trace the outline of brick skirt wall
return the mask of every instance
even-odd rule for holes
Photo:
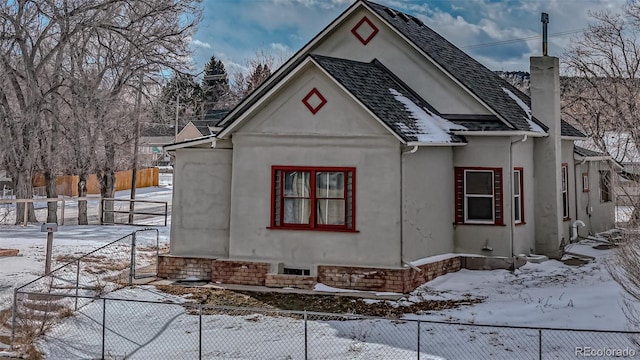
[[[254,285],[261,286],[265,286],[265,282],[266,276],[270,269],[270,263],[232,260],[218,259],[212,263],[212,281],[228,284]]]
[[[182,257],[167,255],[160,255],[158,261],[158,277],[173,279],[184,279],[188,277],[197,278],[204,280],[211,280],[211,267],[215,259],[200,258],[194,257]]]
[[[313,276],[288,275],[278,274],[267,274],[265,281],[265,286],[270,287],[282,288],[283,287],[289,287],[303,289],[313,289],[317,283],[317,277]]]
[[[420,285],[437,277],[452,272],[460,271],[462,262],[460,257],[453,257],[442,260],[418,266],[421,271],[418,271],[412,268],[402,268],[392,269],[361,267],[337,266],[328,266],[322,265],[318,266],[318,282],[334,287],[368,291],[375,291],[396,292],[403,293],[411,291]]]
[[[500,259],[479,257],[467,264],[471,258],[463,256],[455,256],[420,265],[415,268],[383,268],[350,266],[318,265],[317,270],[317,276],[307,276],[276,274],[270,273],[270,263],[249,261],[220,259],[210,259],[164,255],[159,257],[159,277],[175,279],[183,279],[187,277],[195,277],[225,284],[233,284],[275,287],[290,287],[306,289],[312,289],[318,282],[333,287],[356,290],[407,293],[424,283],[432,280],[439,276],[449,273],[458,271],[463,268],[477,268],[478,262],[498,269],[503,262],[508,265],[508,261],[496,261]]]

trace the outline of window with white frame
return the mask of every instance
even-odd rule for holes
[[[564,220],[568,220],[570,215],[569,208],[570,208],[569,201],[569,192],[568,187],[569,181],[568,164],[564,163],[561,169],[561,177],[562,187],[561,185],[562,193],[563,217]]]
[[[514,224],[520,224],[524,223],[524,213],[523,190],[523,168],[514,168],[513,179],[513,192]]]
[[[503,225],[502,200],[502,170],[497,168],[455,168],[456,196],[456,224],[480,224]]]

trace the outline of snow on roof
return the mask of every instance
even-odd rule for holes
[[[532,115],[530,107],[510,90],[502,86],[502,89],[510,98],[514,100],[521,109],[525,112],[527,116],[525,118],[530,126],[532,131],[542,133],[546,132],[537,124],[532,120]]]
[[[411,113],[411,117],[416,121],[416,125],[420,128],[421,133],[414,133],[418,141],[422,143],[453,143],[451,136],[448,131],[455,130],[467,130],[467,128],[449,121],[430,111],[426,108],[422,108],[417,105],[395,89],[389,88],[390,93],[395,97],[395,99],[403,104],[408,112]],[[409,130],[405,124],[400,123],[396,123],[399,129],[403,131]]]
[[[607,151],[614,160],[623,164],[629,164],[640,163],[640,153],[630,133],[626,132],[620,132],[608,131],[603,134],[602,141]],[[589,139],[582,141],[576,142],[576,145],[594,151],[604,151],[596,143],[593,139]]]

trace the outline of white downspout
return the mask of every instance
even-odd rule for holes
[[[528,139],[528,135],[524,135],[522,139],[515,140],[510,142],[509,155],[510,192],[510,205],[511,212],[510,221],[510,238],[511,256],[515,256],[514,251],[514,240],[515,224],[513,203],[514,199],[514,186],[513,181],[514,181],[513,158],[512,149],[514,143],[520,142],[524,143]],[[524,189],[520,189],[521,193]],[[522,200],[522,194],[521,195]]]
[[[405,261],[404,262],[403,255],[403,242],[404,214],[405,205],[404,192],[404,155],[409,154],[414,154],[418,149],[418,145],[416,145],[410,150],[401,152],[401,160],[400,164],[401,168],[400,175],[400,187],[401,185],[400,193],[401,197],[400,228],[400,242],[399,261],[401,267]]]
[[[578,238],[578,229],[577,231],[578,225],[579,225],[583,227],[586,226],[584,222],[581,220],[577,220],[573,222],[571,226],[571,234],[570,243],[574,241]]]

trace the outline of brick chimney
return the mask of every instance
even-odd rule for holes
[[[552,258],[558,258],[561,254],[560,247],[563,240],[563,233],[562,229],[563,221],[561,179],[561,132],[559,62],[557,57],[546,56],[546,38],[542,45],[544,56],[530,57],[530,83],[532,115],[542,122],[549,128],[547,137],[534,139],[534,161],[535,177],[534,181],[535,235],[536,252]],[[546,33],[545,17],[543,14],[543,33]]]

